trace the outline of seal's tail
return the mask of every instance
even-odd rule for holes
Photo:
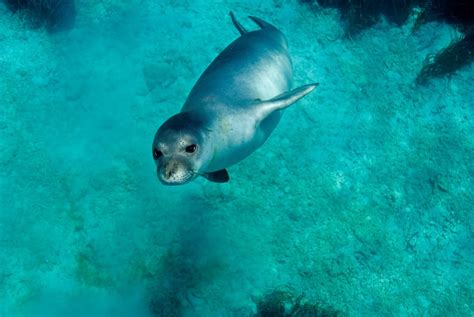
[[[249,16],[250,19],[254,22],[262,29],[276,29],[273,25],[259,18],[253,16]],[[237,19],[232,11],[229,12],[232,21],[234,25],[241,35],[248,33],[248,31]]]
[[[253,16],[249,16],[249,18],[253,21],[262,29],[277,29],[273,25],[259,18]]]
[[[234,25],[242,36],[247,33],[249,32],[243,26],[236,18],[232,11],[230,11],[230,13],[231,19]]]

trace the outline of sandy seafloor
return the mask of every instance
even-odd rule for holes
[[[74,30],[49,35],[44,28],[32,29],[23,14],[13,15],[0,2],[0,316],[154,316],[205,316],[246,316],[255,309],[255,299],[278,287],[286,287],[310,301],[328,305],[350,316],[474,316],[473,194],[474,184],[474,66],[468,66],[448,78],[434,80],[424,87],[413,84],[427,54],[434,53],[459,35],[451,26],[431,22],[413,34],[413,19],[400,29],[383,21],[358,36],[346,38],[336,10],[313,11],[296,1],[156,1],[76,1],[78,13]],[[238,35],[227,14],[231,8],[248,28],[254,27],[245,16],[254,15],[272,22],[287,35],[294,64],[295,86],[315,81],[321,83],[317,90],[286,111],[282,121],[266,144],[246,160],[228,169],[232,180],[227,184],[214,184],[201,179],[183,187],[165,187],[158,182],[150,148],[156,128],[167,118],[178,111],[199,75],[218,53]]]

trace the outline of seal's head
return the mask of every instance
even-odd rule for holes
[[[169,118],[158,130],[154,139],[152,151],[157,168],[158,179],[165,185],[177,185],[184,184],[192,180],[199,175],[199,171],[203,168],[209,156],[209,150],[204,143],[205,137],[202,127],[202,121],[187,112],[183,112]]]

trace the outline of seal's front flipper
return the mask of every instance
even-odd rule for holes
[[[268,100],[259,102],[256,105],[257,117],[257,124],[262,121],[275,111],[280,110],[286,108],[314,90],[318,86],[318,82],[314,84],[305,85],[284,93],[273,98]]]
[[[219,183],[223,183],[228,182],[230,178],[226,169],[224,169],[214,172],[202,174],[202,176],[209,180],[209,181]]]

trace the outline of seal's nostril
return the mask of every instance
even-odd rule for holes
[[[176,164],[173,162],[169,162],[165,167],[165,175],[167,179],[170,179],[172,175],[176,168]]]

